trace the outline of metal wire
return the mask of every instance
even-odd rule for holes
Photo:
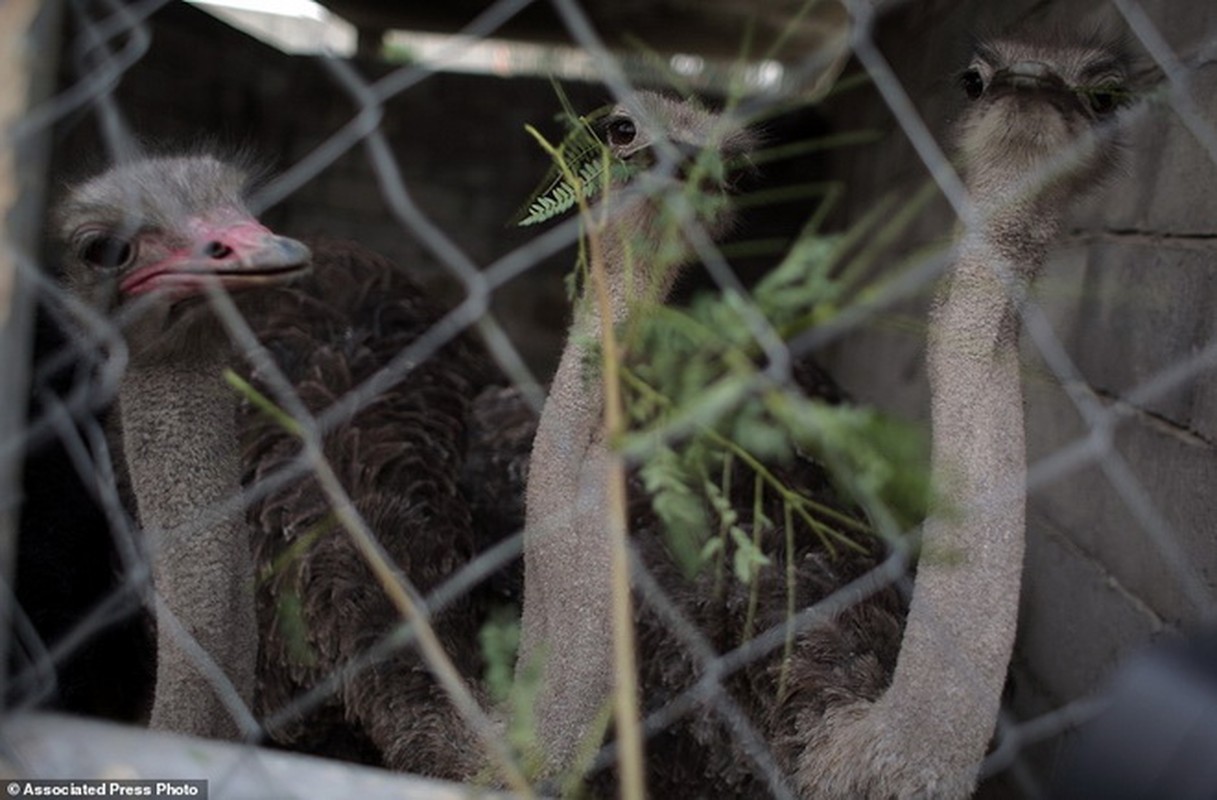
[[[212,796],[241,796],[239,772],[262,768],[261,746],[403,652],[414,648],[493,758],[512,765],[498,778],[512,784],[514,764],[497,710],[483,707],[484,691],[452,664],[431,627],[434,619],[521,556],[520,533],[484,550],[424,596],[391,558],[323,455],[323,438],[468,333],[476,335],[505,375],[539,412],[545,395],[533,355],[511,337],[508,314],[491,308],[508,283],[535,279],[553,257],[570,252],[582,233],[578,219],[563,220],[480,264],[462,231],[452,229],[408,175],[387,133],[396,103],[436,77],[433,65],[411,64],[368,76],[361,65],[329,54],[316,57],[320,70],[356,109],[342,125],[289,163],[249,200],[255,213],[273,213],[313,185],[341,159],[365,161],[386,210],[382,224],[423,248],[428,270],[460,288],[460,300],[389,363],[323,411],[312,414],[231,299],[217,290],[209,299],[223,326],[268,388],[271,399],[300,426],[301,452],[290,464],[171,531],[143,531],[124,502],[123,473],[98,412],[113,401],[130,358],[118,325],[72,296],[32,256],[16,253],[16,269],[36,290],[42,312],[54,326],[70,331],[70,342],[34,365],[33,411],[19,438],[0,441],[0,459],[31,457],[53,442],[97,508],[113,545],[117,576],[108,592],[51,640],[40,638],[38,608],[20,609],[8,634],[15,655],[7,702],[13,712],[55,703],[62,690],[58,672],[113,626],[143,614],[167,625],[237,721],[248,754],[211,777]],[[213,519],[239,516],[260,500],[304,477],[314,477],[402,614],[402,623],[284,707],[259,719],[203,647],[178,623],[153,585],[143,537],[154,534],[169,542],[199,534]],[[1217,622],[1217,550],[1200,548],[1203,492],[1184,513],[1164,505],[1156,477],[1140,471],[1121,437],[1142,423],[1142,410],[1187,393],[1193,407],[1206,402],[1217,357],[1217,341],[1176,342],[1176,354],[1126,387],[1095,387],[1088,379],[1087,353],[1075,348],[1052,311],[1059,298],[1023,291],[1000,264],[994,266],[1022,315],[1025,358],[1041,364],[1041,382],[1063,397],[1079,433],[1053,442],[1031,429],[1035,450],[1025,482],[997,488],[982,504],[1027,492],[1031,540],[1050,535],[1036,529],[1035,510],[1052,488],[1091,471],[1101,477],[1105,502],[1123,507],[1129,536],[1160,561],[1182,603],[1164,609],[1132,575],[1107,567],[1106,554],[1076,545],[1117,595],[1153,633],[1164,623],[1194,625]],[[901,313],[923,313],[934,284],[955,255],[948,237],[982,222],[949,155],[953,146],[931,113],[940,99],[903,66],[910,62],[885,24],[903,14],[948,13],[927,3],[848,1],[853,69],[874,91],[867,101],[911,161],[889,184],[858,169],[873,185],[844,187],[867,202],[921,179],[937,187],[938,203],[919,218],[938,246],[928,249],[901,238],[879,280],[828,322],[786,339],[755,301],[734,262],[683,209],[683,230],[713,290],[732,293],[764,364],[754,388],[789,384],[795,363],[807,356],[848,362],[852,350]],[[759,790],[783,799],[800,795],[766,738],[766,721],[752,719],[728,689],[731,677],[779,652],[792,633],[807,632],[891,586],[906,592],[916,558],[900,543],[877,567],[785,621],[724,652],[682,610],[634,552],[631,566],[637,603],[659,617],[695,667],[697,680],[646,709],[643,736],[654,738],[691,715],[709,712],[756,773]],[[75,36],[63,51],[65,80],[53,97],[27,111],[8,141],[60,136],[74,125],[94,125],[111,161],[135,159],[144,145],[118,90],[138,75],[155,42],[164,1],[70,0]],[[1073,728],[1101,717],[1106,704],[1094,683],[1081,688],[1051,674],[1039,683],[1024,676],[1063,668],[1020,653],[1014,682],[1036,702],[1016,701],[1004,709],[981,775],[987,784],[1036,798],[1052,780],[1043,742],[1067,742]],[[1207,112],[1212,82],[1199,72],[1217,47],[1217,22],[1208,14],[1203,38],[1183,53],[1154,19],[1160,4],[1111,0],[1107,5],[1165,77],[1158,104],[1141,104],[1126,114],[1133,126],[1162,111],[1198,145],[1210,177],[1217,166],[1217,133]],[[551,9],[576,45],[592,59],[609,95],[620,100],[638,91],[635,81],[580,0],[553,0]],[[487,40],[523,13],[541,9],[533,0],[497,0],[462,29],[446,55],[455,56],[467,41]],[[733,101],[734,111],[772,120],[800,98],[760,93]],[[795,87],[833,63],[833,54],[814,52],[787,67]],[[1128,652],[1140,644],[1126,629],[1091,634],[1110,652]],[[1036,609],[1068,601],[1041,595],[1054,585],[1034,575],[1024,581]],[[1155,419],[1159,425],[1175,425],[1202,443],[1211,469],[1213,444],[1191,430],[1191,420]],[[610,742],[590,758],[596,769],[616,764],[619,746]],[[875,372],[906,369],[900,359],[921,349],[905,345],[895,363],[870,365]],[[1103,540],[1103,531],[1058,532],[1073,541]],[[0,576],[0,592],[16,597],[20,576]],[[676,172],[678,152],[659,152],[659,169]],[[1052,169],[1026,178],[1028,192],[1052,180]],[[853,223],[857,205],[833,212],[839,224]],[[1085,669],[1106,674],[1119,667],[1114,658]],[[881,392],[889,382],[861,383],[858,393]],[[1089,609],[1066,606],[1060,614],[1082,619]],[[1073,245],[1087,246],[1085,232],[1099,223],[1085,222]],[[907,379],[908,393],[918,398],[920,379]],[[1166,149],[1142,136],[1133,147]],[[1021,16],[1034,19],[1038,4],[1027,2]],[[971,8],[961,13],[968,23],[983,15]],[[26,528],[26,548],[40,534]],[[1185,157],[1156,151],[1152,159]],[[1062,152],[1057,169],[1075,155]]]

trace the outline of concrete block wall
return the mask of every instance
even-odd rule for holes
[[[1140,4],[1178,56],[1201,63],[1191,76],[1189,89],[1208,139],[1196,137],[1168,98],[1159,102],[1130,132],[1125,169],[1077,209],[1033,293],[1081,380],[1062,386],[1026,334],[1023,341],[1029,458],[1033,483],[1028,506],[1028,547],[1012,693],[1015,714],[1027,718],[1097,692],[1120,660],[1163,634],[1197,625],[1217,601],[1217,438],[1214,429],[1217,359],[1164,392],[1142,396],[1141,386],[1217,343],[1217,162],[1217,61],[1217,6],[1146,0]],[[1105,1],[1064,4],[907,3],[877,29],[879,46],[939,142],[948,148],[954,74],[965,65],[967,33],[1050,19],[1076,29],[1117,17]],[[928,395],[923,368],[925,323],[931,292],[929,287],[832,347],[826,358],[832,370],[856,396],[911,420],[928,418]],[[841,129],[871,124],[889,132],[882,143],[839,160],[834,167],[850,189],[844,223],[857,219],[886,191],[910,191],[928,176],[882,99],[867,91],[831,103],[828,116]],[[904,247],[947,240],[956,219],[941,198],[922,214],[904,241]],[[1073,396],[1096,408],[1118,412],[1109,445],[1094,437]],[[1061,746],[1058,738],[1036,748],[1041,780],[1049,773]],[[1051,466],[1065,453],[1098,445],[1101,450],[1062,470]],[[896,317],[916,322],[913,326],[888,324]]]

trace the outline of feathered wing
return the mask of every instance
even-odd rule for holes
[[[355,414],[324,432],[324,454],[358,509],[398,569],[425,595],[489,544],[479,541],[469,504],[457,485],[464,465],[470,400],[497,375],[478,347],[460,337],[417,365]],[[261,707],[270,715],[369,650],[401,620],[346,533],[333,521],[327,501],[313,478],[305,476],[257,501],[250,510],[259,580],[259,619],[264,636],[260,668]],[[259,336],[311,412],[319,414],[383,369],[442,316],[418,287],[391,263],[353,243],[314,243],[315,269],[309,280],[270,296],[256,327]],[[272,732],[285,742],[320,748],[349,738],[360,743],[359,751],[392,768],[452,778],[468,778],[476,771],[480,753],[465,725],[413,650],[408,648],[344,681],[325,706]],[[246,485],[253,487],[293,462],[301,450],[297,438],[264,413],[246,407],[241,419]],[[463,677],[475,680],[481,670],[476,635],[480,615],[478,594],[461,597],[431,621]],[[255,383],[269,396],[272,390],[254,376]]]

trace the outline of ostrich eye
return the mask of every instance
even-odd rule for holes
[[[617,147],[623,147],[627,146],[633,142],[637,135],[637,129],[635,124],[632,120],[624,118],[617,118],[609,122],[607,126],[607,136],[610,145]]]
[[[1122,92],[1118,88],[1112,87],[1099,87],[1087,92],[1086,98],[1090,107],[1096,114],[1103,115],[1110,114],[1121,106],[1123,98]]]
[[[79,253],[80,260],[93,267],[111,269],[125,266],[131,262],[134,256],[135,248],[131,242],[119,237],[108,235],[100,235],[90,239],[81,246]]]
[[[960,84],[969,99],[976,100],[983,94],[985,87],[984,81],[979,70],[972,68],[964,72],[960,77]]]

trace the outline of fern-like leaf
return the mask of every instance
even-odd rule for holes
[[[606,184],[611,185],[619,184],[629,179],[631,171],[626,163],[601,152],[588,153],[583,156],[590,159],[571,168],[577,170],[577,181],[575,185],[560,175],[532,199],[524,216],[517,224],[522,227],[543,223],[571,212],[581,200],[591,201],[601,194]],[[609,163],[609,174],[606,181],[604,174],[604,163]]]

